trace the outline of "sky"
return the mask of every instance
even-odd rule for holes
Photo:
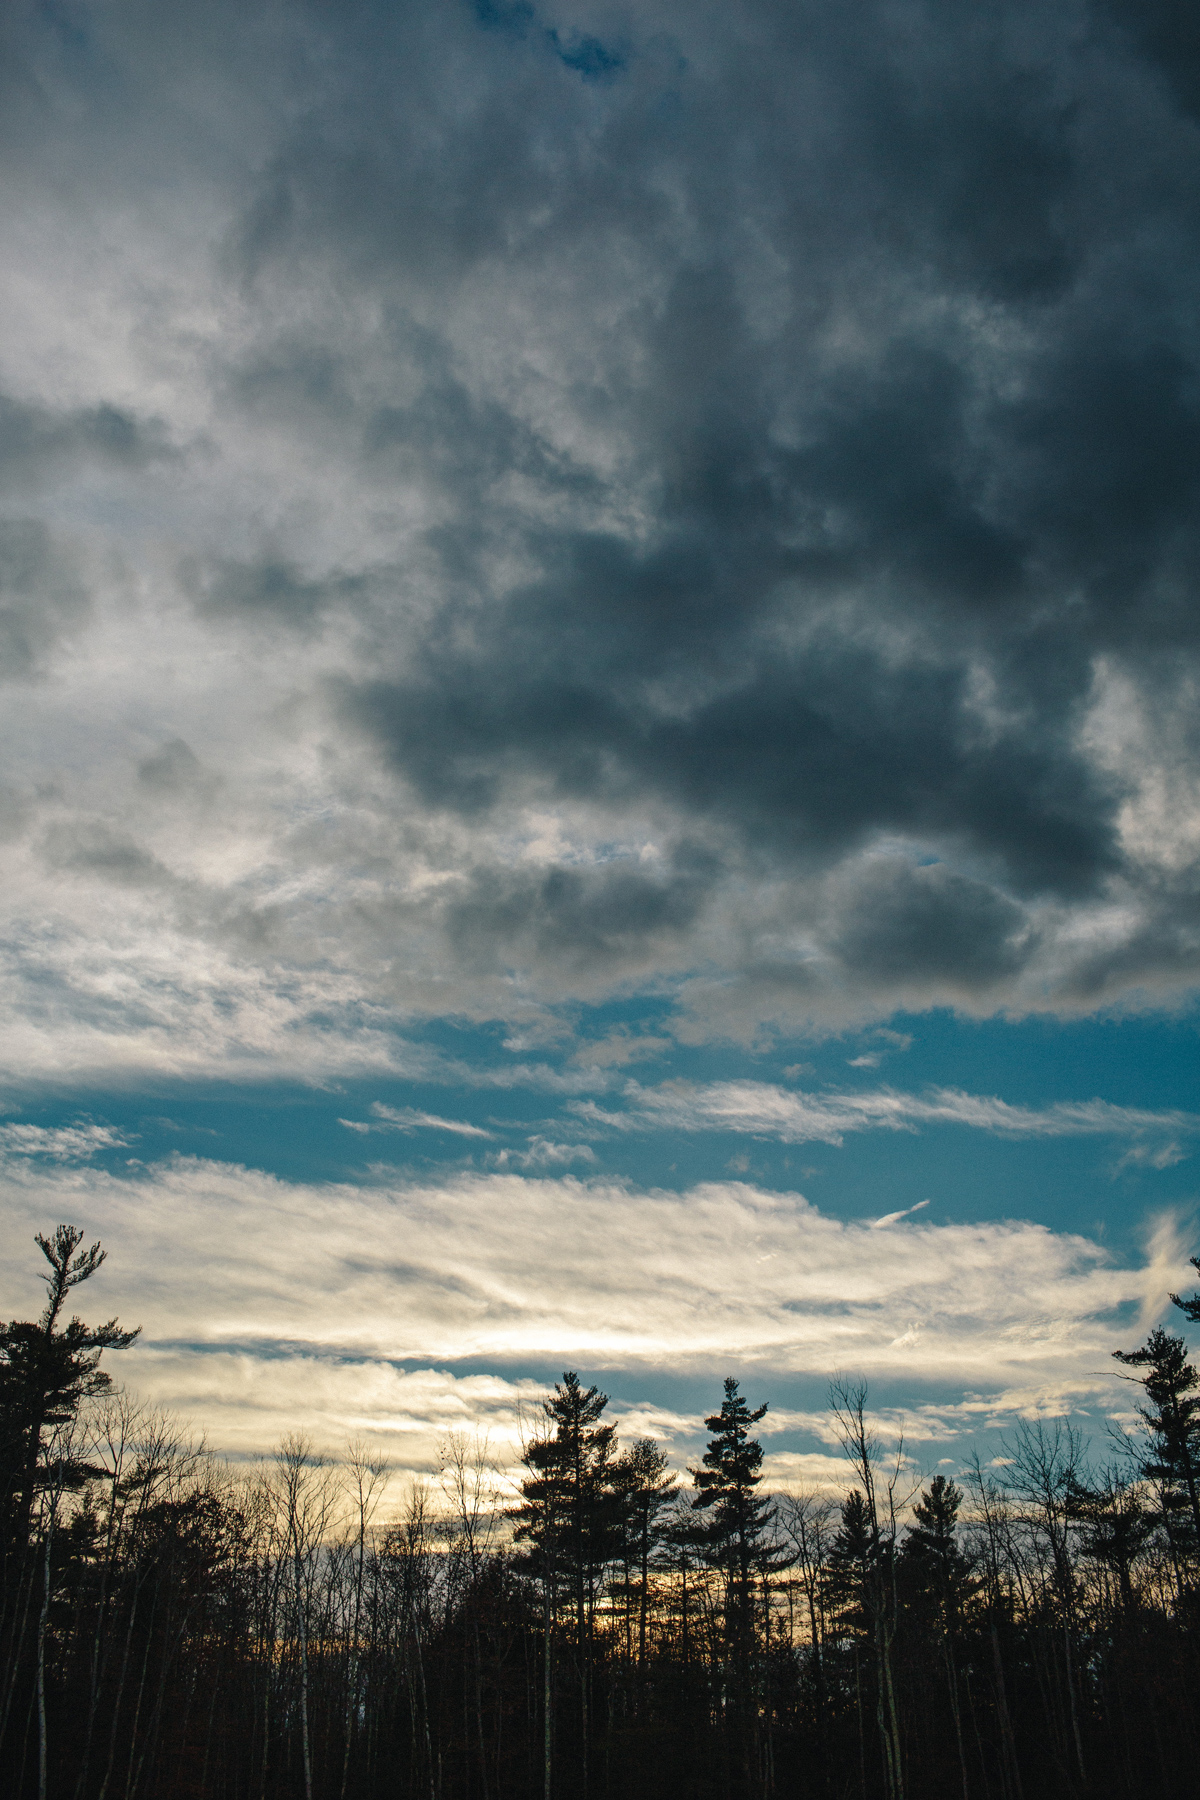
[[[1098,1440],[1133,1404],[1110,1355],[1173,1314],[1198,1233],[1200,925],[1200,39],[1176,0],[687,0],[207,2],[12,0],[0,13],[0,1225],[0,1314],[28,1318],[40,1304],[35,1232],[68,1220],[110,1252],[79,1310],[144,1328],[113,1371],[230,1457],[255,1458],[296,1429],[331,1453],[358,1437],[419,1473],[452,1431],[480,1432],[506,1457],[565,1367],[604,1387],[623,1432],[656,1435],[683,1466],[729,1374],[760,1404],[773,1482],[838,1479],[825,1398],[831,1377],[865,1378],[880,1427],[927,1469],[997,1454],[1020,1415],[1068,1413]]]

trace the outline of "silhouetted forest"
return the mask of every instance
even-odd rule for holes
[[[334,1465],[291,1437],[258,1469],[228,1466],[196,1450],[167,1417],[132,1403],[101,1365],[137,1333],[66,1317],[70,1294],[99,1268],[104,1253],[63,1226],[41,1244],[49,1293],[39,1319],[0,1326],[3,1571],[0,1623],[0,1762],[9,1795],[70,1800],[346,1800],[501,1800],[505,1797],[801,1796],[815,1800],[1035,1800],[1041,1796],[1193,1795],[1200,1756],[1200,1382],[1181,1337],[1160,1328],[1122,1358],[1142,1420],[1101,1468],[1066,1421],[1028,1420],[1013,1431],[1005,1463],[914,1484],[904,1452],[880,1445],[861,1385],[836,1384],[830,1417],[848,1457],[845,1494],[764,1492],[756,1430],[766,1411],[727,1380],[700,1465],[678,1479],[652,1439],[619,1443],[603,1394],[568,1371],[531,1422],[516,1480],[492,1467],[485,1442],[451,1438],[439,1478],[394,1495],[384,1464],[358,1448]],[[1200,1298],[1176,1303],[1200,1320]]]

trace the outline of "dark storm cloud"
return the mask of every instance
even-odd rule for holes
[[[446,910],[445,927],[453,945],[467,961],[490,966],[496,962],[586,973],[630,970],[653,959],[695,923],[706,889],[698,869],[677,868],[664,877],[655,877],[619,864],[601,868],[478,874]]]
[[[1071,180],[1070,113],[1046,72],[1017,67],[990,69],[976,61],[941,83],[917,82],[907,91],[882,91],[875,140],[881,164],[898,164],[917,175],[915,201],[897,232],[904,249],[923,252],[947,279],[1006,303],[1049,301],[1064,290],[1079,266],[1081,247],[1069,224],[1068,192]]]
[[[1006,8],[986,22],[966,4],[921,7],[905,29],[884,9],[845,23],[829,8],[745,7],[703,44],[672,11],[636,30],[604,90],[571,88],[547,51],[552,22],[530,9],[487,12],[476,48],[460,15],[446,40],[472,77],[460,93],[421,81],[404,59],[430,54],[400,22],[382,26],[405,103],[357,58],[353,19],[340,46],[353,77],[277,156],[232,243],[248,281],[271,283],[328,256],[352,291],[382,297],[412,391],[399,405],[358,390],[333,344],[293,345],[295,381],[340,435],[356,427],[370,479],[417,478],[444,504],[421,544],[443,598],[395,668],[338,685],[340,717],[368,734],[424,803],[478,820],[516,796],[668,809],[752,865],[820,866],[891,833],[973,858],[974,876],[914,874],[866,901],[839,944],[866,975],[938,966],[964,983],[996,981],[1023,960],[1013,896],[1087,897],[1130,868],[1116,828],[1128,787],[1079,745],[1098,654],[1128,658],[1154,688],[1154,652],[1194,655],[1200,412],[1187,292],[1198,271],[1187,211],[1200,165],[1173,101],[1123,34],[1079,7]],[[509,394],[471,382],[427,301],[451,301],[487,268],[574,331],[581,361],[559,404],[630,447],[614,471],[587,470]],[[511,940],[515,906],[531,945],[560,914],[540,886],[490,882],[469,906],[472,939]],[[316,590],[274,575],[245,598],[303,619]],[[630,294],[573,285],[600,245],[625,264]],[[624,898],[634,936],[645,896],[635,882]],[[535,314],[509,352],[524,356],[537,337]]]
[[[1029,952],[1022,911],[990,888],[957,875],[940,866],[911,869],[902,866],[875,870],[858,886],[834,945],[843,962],[867,980],[877,978],[888,984],[933,977],[975,990],[1010,977],[1020,969]]]
[[[1155,68],[1182,108],[1194,118],[1200,118],[1200,22],[1193,7],[1184,0],[1103,0],[1102,10],[1126,32],[1130,40]]]
[[[1195,650],[1198,621],[1194,584],[1200,541],[1200,390],[1192,346],[1137,342],[1111,331],[1102,338],[1071,344],[1035,371],[1042,378],[1015,417],[1014,461],[1028,460],[1026,512],[1032,537],[1064,599],[1087,596],[1087,611],[1080,620],[1093,647],[1116,646],[1132,654],[1166,645]]]
[[[1021,888],[1083,892],[1118,861],[1102,795],[1053,729],[1030,743],[1026,732],[1005,733],[997,742],[978,742],[963,708],[961,671],[912,666],[897,671],[869,651],[817,642],[806,654],[775,654],[763,646],[735,685],[690,707],[684,717],[665,717],[620,679],[633,651],[618,642],[621,621],[596,617],[597,642],[574,662],[550,633],[561,590],[532,604],[527,616],[506,607],[476,654],[455,656],[423,685],[373,684],[352,691],[344,710],[374,732],[427,801],[474,813],[494,802],[510,770],[545,780],[554,796],[621,802],[656,794],[721,823],[758,853],[809,860],[854,850],[871,832],[890,829],[961,840],[1001,858],[1009,878]]]
[[[1179,724],[1199,680],[1200,414],[1196,307],[1200,167],[1194,30],[1175,6],[932,0],[905,9],[748,1],[733,7],[481,5],[256,9],[220,30],[129,5],[94,21],[112,35],[95,108],[122,132],[120,56],[180,94],[179,69],[198,69],[167,164],[209,129],[212,178],[228,196],[209,271],[232,324],[204,341],[210,461],[242,454],[231,518],[175,561],[194,625],[309,664],[294,678],[330,700],[326,767],[413,827],[460,834],[423,906],[459,968],[633,974],[656,960],[682,975],[715,955],[811,989],[825,966],[854,991],[1004,996],[1023,976],[1082,996],[1195,977],[1195,853],[1184,829],[1200,759]],[[146,407],[0,408],[0,468],[50,469],[75,458],[138,469],[188,437]],[[1106,904],[1125,909],[1125,926],[1047,974],[1045,916],[1070,921]],[[167,728],[138,785],[148,797],[191,779]],[[522,809],[549,809],[564,830],[540,861],[520,854]],[[77,77],[43,57],[30,64],[51,96]]]

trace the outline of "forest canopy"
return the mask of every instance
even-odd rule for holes
[[[766,1490],[756,1430],[768,1410],[728,1377],[697,1467],[676,1471],[655,1439],[619,1440],[603,1391],[567,1370],[529,1422],[518,1467],[502,1470],[481,1438],[449,1436],[436,1475],[397,1492],[388,1463],[359,1444],[331,1461],[295,1432],[257,1466],[226,1464],[116,1385],[103,1359],[133,1343],[137,1330],[63,1317],[68,1297],[102,1269],[104,1250],[65,1224],[36,1240],[46,1261],[47,1301],[38,1319],[0,1325],[0,1520],[3,1532],[0,1754],[18,1800],[391,1796],[452,1800],[523,1795],[844,1796],[1129,1796],[1182,1792],[1197,1750],[1196,1685],[1200,1588],[1200,1381],[1183,1338],[1162,1326],[1118,1358],[1139,1390],[1139,1430],[1110,1441],[1105,1460],[1066,1418],[1021,1420],[1000,1459],[923,1479],[901,1442],[882,1442],[862,1382],[834,1383],[830,1416],[847,1458],[843,1491]],[[1200,1298],[1172,1297],[1192,1321]]]

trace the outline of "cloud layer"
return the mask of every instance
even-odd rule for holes
[[[364,1430],[413,1463],[433,1458],[438,1433],[474,1425],[513,1443],[519,1406],[541,1391],[538,1377],[567,1365],[590,1371],[623,1398],[623,1410],[660,1406],[662,1381],[741,1375],[757,1389],[804,1386],[810,1410],[773,1426],[819,1434],[824,1382],[836,1371],[858,1371],[904,1399],[911,1434],[944,1439],[1030,1407],[1128,1409],[1109,1357],[1160,1314],[1170,1290],[1188,1283],[1186,1248],[1175,1219],[1163,1216],[1134,1264],[1085,1237],[1018,1220],[951,1225],[897,1217],[841,1223],[794,1193],[769,1193],[740,1182],[710,1182],[679,1194],[608,1181],[501,1173],[355,1186],[286,1182],[253,1170],[188,1158],[118,1174],[10,1155],[4,1167],[4,1233],[14,1251],[3,1271],[0,1313],[30,1316],[38,1265],[31,1235],[53,1217],[78,1218],[109,1247],[109,1263],[86,1293],[89,1309],[144,1325],[143,1341],[119,1361],[126,1380],[202,1422],[219,1449],[258,1451],[300,1417],[331,1446]],[[686,1438],[699,1421],[662,1416],[656,1429]]]
[[[1200,1115],[1176,1109],[1158,1111],[1116,1105],[1097,1099],[1084,1102],[1058,1102],[1039,1109],[1013,1105],[1001,1099],[942,1088],[919,1094],[886,1088],[874,1091],[804,1093],[763,1082],[744,1080],[702,1084],[675,1080],[650,1089],[630,1080],[623,1089],[627,1108],[617,1113],[589,1100],[568,1103],[579,1118],[605,1128],[621,1130],[657,1129],[735,1131],[789,1143],[822,1142],[840,1144],[847,1133],[873,1129],[913,1131],[924,1125],[958,1125],[1011,1138],[1051,1138],[1084,1136],[1151,1137],[1155,1143],[1144,1149],[1148,1158],[1158,1154],[1164,1138],[1200,1132]]]
[[[535,1018],[562,1004],[648,988],[675,996],[684,1037],[739,1036],[949,1003],[978,1013],[1174,1002],[1194,990],[1200,951],[1196,565],[1200,437],[1194,308],[1199,147],[1194,60],[1139,7],[1008,1],[983,24],[976,6],[688,5],[205,7],[202,16],[126,1],[6,10],[0,367],[0,673],[6,685],[0,962],[9,1000],[0,1059],[11,1080],[215,1073],[304,1077],[407,1067],[394,1027],[407,1017]]]

